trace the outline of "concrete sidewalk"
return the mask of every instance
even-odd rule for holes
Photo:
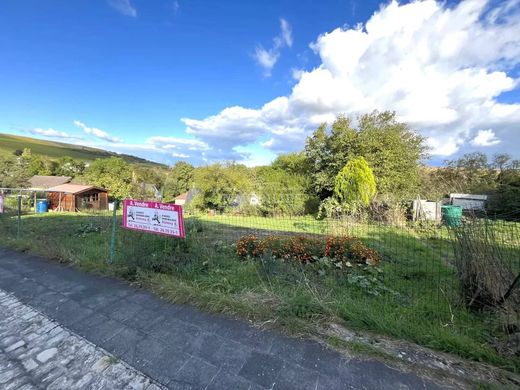
[[[205,313],[187,305],[175,305],[165,302],[153,295],[115,280],[86,273],[36,257],[0,248],[0,288],[11,293],[21,301],[50,317],[72,332],[78,334],[94,344],[108,351],[131,366],[171,389],[324,389],[437,389],[441,386],[410,373],[403,373],[375,360],[346,359],[340,354],[311,341],[289,338],[275,332],[259,330],[242,321]]]

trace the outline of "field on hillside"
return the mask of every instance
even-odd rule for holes
[[[317,220],[310,217],[272,218],[223,215],[215,216],[186,216],[187,240],[181,240],[117,228],[114,263],[110,263],[111,215],[107,212],[98,214],[66,214],[24,215],[21,219],[19,240],[16,236],[17,219],[8,215],[0,216],[0,245],[33,252],[89,270],[125,278],[138,283],[175,302],[189,302],[205,309],[239,315],[258,323],[269,324],[296,333],[314,333],[318,327],[331,322],[340,322],[353,329],[366,330],[402,339],[478,361],[483,361],[518,372],[520,365],[518,358],[500,354],[495,347],[505,337],[499,330],[500,317],[490,312],[476,313],[467,310],[460,302],[458,279],[453,264],[453,248],[448,231],[442,227],[420,230],[405,226],[393,226]],[[236,239],[245,236],[265,237],[272,234],[287,236],[300,234],[323,239],[329,234],[354,235],[382,255],[381,264],[377,268],[357,266],[345,269],[320,261],[310,264],[300,264],[289,261],[273,260],[270,256],[254,259],[239,258],[236,253]],[[520,252],[518,245],[519,224],[506,223],[495,229],[503,246],[517,259]],[[120,214],[117,223],[121,225]]]
[[[29,148],[33,154],[42,155],[54,160],[64,156],[68,156],[78,160],[87,161],[92,161],[98,158],[108,158],[113,156],[117,156],[122,158],[128,162],[132,163],[155,166],[161,166],[162,164],[155,163],[135,156],[114,153],[100,149],[58,142],[43,140],[27,137],[4,134],[0,134],[0,155],[12,155],[14,151]]]

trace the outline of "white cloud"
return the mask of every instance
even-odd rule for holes
[[[489,130],[479,130],[477,136],[470,142],[474,146],[481,146],[483,147],[496,145],[500,143],[501,142],[496,136],[493,130],[491,129],[487,129]]]
[[[135,7],[131,4],[130,0],[109,0],[108,3],[110,6],[120,13],[126,16],[133,17],[137,17],[137,11]]]
[[[37,128],[29,130],[28,131],[28,132],[35,135],[39,135],[51,138],[57,138],[71,140],[76,140],[83,139],[80,137],[71,135],[66,132],[56,130],[52,128],[46,129]]]
[[[418,130],[428,139],[432,155],[449,156],[470,146],[471,137],[481,129],[492,128],[502,141],[499,146],[513,154],[518,154],[516,128],[520,120],[520,103],[501,103],[496,98],[504,92],[517,88],[519,83],[509,72],[520,64],[520,8],[516,0],[503,3],[493,9],[483,0],[465,1],[453,7],[430,0],[401,5],[394,1],[378,10],[365,24],[350,28],[339,28],[319,36],[310,46],[321,59],[321,65],[311,70],[297,70],[292,73],[297,82],[289,95],[276,98],[257,110],[238,106],[227,108],[217,114],[201,120],[183,118],[188,133],[206,142],[214,148],[224,147],[228,148],[257,142],[272,150],[281,151],[294,150],[302,147],[306,136],[322,121],[331,121],[339,113],[354,116],[377,109],[396,111],[400,120],[405,121]],[[486,140],[488,146],[498,145],[494,137]]]
[[[199,140],[177,137],[153,136],[145,140],[145,144],[149,145],[153,145],[155,147],[166,150],[179,149],[194,151],[205,151],[210,149],[208,145],[204,142]]]
[[[268,50],[264,49],[262,46],[258,46],[255,50],[254,56],[258,64],[264,69],[264,74],[269,77],[272,69],[278,60],[280,54],[278,50],[272,50],[274,49]]]
[[[181,153],[177,153],[175,152],[171,154],[173,157],[178,158],[188,158],[191,156],[186,154]]]
[[[280,56],[281,49],[284,47],[291,47],[293,42],[291,27],[285,19],[281,18],[280,21],[280,34],[273,39],[273,45],[269,50],[260,45],[255,50],[254,57],[259,65],[264,69],[264,75],[268,77],[271,73],[272,69],[278,60]]]
[[[118,143],[123,142],[121,138],[111,136],[110,134],[105,131],[102,130],[97,128],[93,128],[89,127],[82,122],[75,119],[74,124],[77,126],[83,129],[83,131],[87,134],[92,135],[100,139],[113,143]]]
[[[293,41],[292,35],[292,31],[291,27],[287,21],[283,18],[281,18],[280,21],[280,36],[276,38],[275,39],[275,46],[283,47],[284,45],[288,47],[292,47]]]

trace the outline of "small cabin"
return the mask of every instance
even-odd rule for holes
[[[48,193],[49,209],[57,211],[69,211],[73,212],[78,211],[99,211],[108,210],[108,191],[102,188],[90,185],[70,184],[64,184],[47,189]]]

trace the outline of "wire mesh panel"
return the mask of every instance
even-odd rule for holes
[[[303,321],[340,321],[354,328],[367,329],[417,342],[445,350],[453,350],[478,358],[489,354],[490,340],[505,339],[519,330],[518,289],[513,285],[520,268],[520,223],[482,217],[466,219],[459,228],[449,228],[440,223],[401,220],[393,223],[348,216],[321,218],[278,211],[272,215],[251,210],[233,210],[201,212],[185,211],[186,240],[121,229],[121,211],[117,212],[114,263],[108,264],[113,219],[111,212],[87,213],[52,212],[40,214],[28,210],[21,215],[21,236],[16,239],[17,215],[10,206],[0,219],[2,240],[22,247],[40,243],[39,252],[58,259],[75,262],[86,268],[103,269],[132,280],[144,277],[163,281],[162,274],[176,281],[168,287],[178,296],[204,294],[211,304],[225,305],[226,310],[248,307],[249,313],[268,308],[265,315],[287,322],[297,318]]]

